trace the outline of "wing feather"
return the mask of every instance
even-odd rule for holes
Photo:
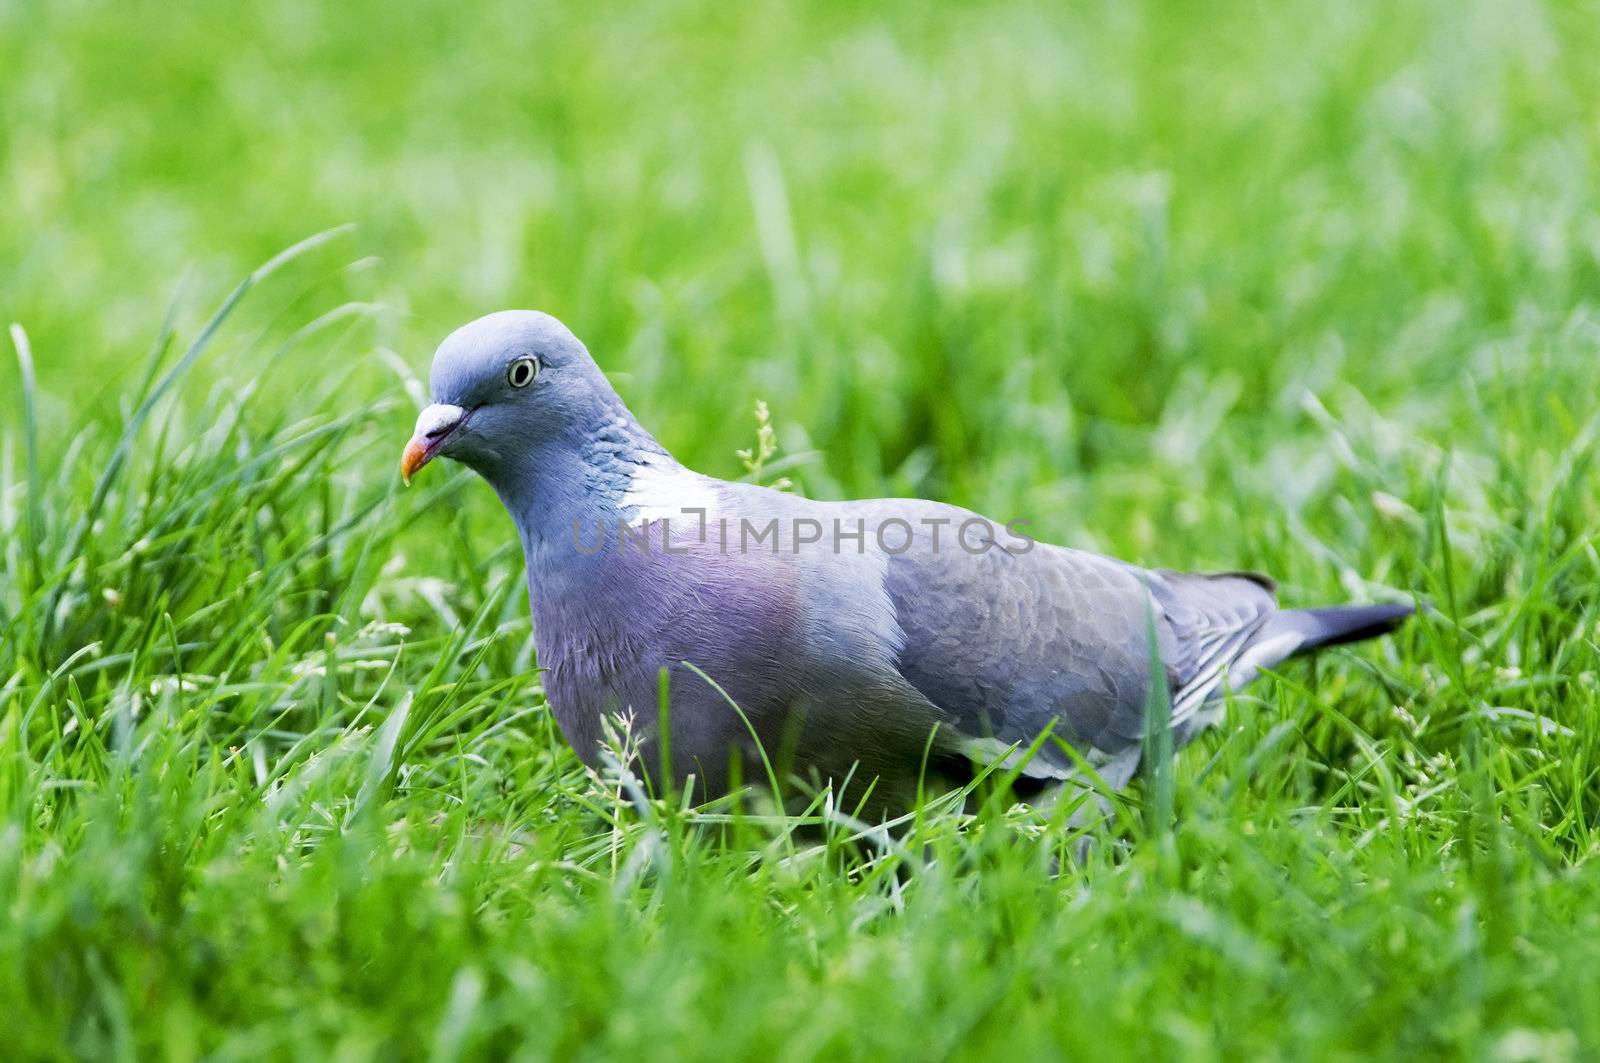
[[[905,638],[897,662],[901,674],[928,699],[952,716],[958,739],[972,749],[1002,751],[1012,745],[1027,746],[1047,726],[1091,759],[1117,756],[1142,741],[1147,698],[1149,625],[1152,619],[1169,688],[1175,732],[1184,741],[1203,723],[1203,709],[1275,608],[1270,581],[1248,574],[1197,575],[1141,569],[1097,555],[1037,543],[1022,551],[999,546],[980,554],[933,547],[926,535],[915,535],[906,551],[889,559],[884,580]],[[1072,768],[1070,758],[1046,745],[1028,773],[1053,778]],[[902,503],[889,515],[915,524],[928,504]],[[958,519],[971,514],[936,506],[929,511]]]

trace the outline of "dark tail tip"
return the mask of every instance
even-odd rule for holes
[[[1304,640],[1294,653],[1299,654],[1327,647],[1374,638],[1394,631],[1416,611],[1413,606],[1399,604],[1382,604],[1358,606],[1339,606],[1287,611],[1278,615],[1304,636]]]

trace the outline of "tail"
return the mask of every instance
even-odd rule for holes
[[[1416,611],[1411,605],[1381,604],[1360,606],[1340,606],[1279,611],[1270,617],[1257,641],[1263,641],[1281,636],[1300,636],[1284,656],[1296,656],[1327,647],[1374,638],[1394,631]]]

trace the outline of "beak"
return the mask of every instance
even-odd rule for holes
[[[405,448],[400,465],[400,471],[404,483],[409,486],[412,476],[435,457],[444,445],[467,420],[471,411],[459,406],[447,404],[434,404],[425,408],[419,416],[413,436]]]

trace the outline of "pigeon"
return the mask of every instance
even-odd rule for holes
[[[592,767],[602,764],[609,721],[627,721],[637,742],[636,767],[655,783],[689,787],[707,799],[775,774],[833,788],[863,811],[892,815],[933,784],[956,785],[1000,764],[1029,792],[1050,796],[1092,773],[1103,787],[1124,788],[1140,764],[1152,704],[1169,715],[1174,750],[1219,719],[1229,691],[1298,654],[1389,633],[1414,611],[1405,603],[1280,610],[1270,578],[1249,572],[1195,573],[1143,568],[1105,556],[1035,541],[1019,522],[1003,524],[949,504],[906,498],[830,502],[703,475],[680,464],[634,417],[583,344],[555,317],[536,311],[506,310],[471,321],[445,338],[431,362],[431,404],[421,411],[400,465],[404,482],[439,455],[466,465],[490,484],[513,520],[525,557],[536,653],[548,705],[578,756]]]

